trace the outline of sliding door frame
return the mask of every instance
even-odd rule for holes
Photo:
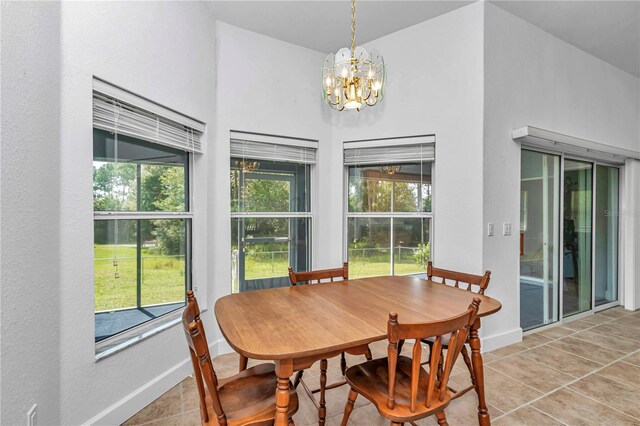
[[[617,272],[617,299],[599,306],[595,306],[595,251],[596,175],[597,165],[618,168],[618,211],[622,200],[624,165],[573,154],[566,154],[560,151],[522,144],[521,151],[526,150],[560,157],[560,178],[559,223],[560,227],[559,238],[559,263],[558,268],[559,274],[558,293],[558,320],[552,323],[543,325],[524,331],[523,335],[529,334],[564,324],[590,316],[597,312],[622,305],[624,300],[623,287],[620,280],[622,269],[621,255],[620,255],[623,244],[622,227],[618,221],[617,260],[616,264]],[[591,309],[575,314],[565,318],[563,306],[564,266],[564,185],[565,159],[587,162],[593,166],[592,179],[592,194],[591,201],[592,207],[591,232]],[[520,261],[518,265],[520,278]]]
[[[617,306],[622,305],[623,299],[622,291],[623,287],[620,281],[622,270],[621,256],[620,255],[622,247],[622,228],[620,225],[620,217],[618,216],[617,228],[616,267],[617,271],[616,275],[617,285],[617,296],[616,300],[596,306],[595,298],[596,294],[595,289],[596,284],[595,279],[596,262],[592,261],[592,275],[593,279],[592,304],[594,313]],[[598,165],[609,167],[616,168],[618,172],[617,203],[618,205],[616,214],[619,214],[620,206],[622,199],[622,188],[623,166],[606,162],[596,160],[594,163],[593,186],[594,190],[593,205],[593,214],[594,228],[595,230],[596,210],[596,196],[597,184],[596,177],[597,173],[596,170]],[[592,233],[593,240],[592,245],[594,253],[596,245],[595,232]]]

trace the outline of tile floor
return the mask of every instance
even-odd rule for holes
[[[607,425],[611,426],[640,425],[640,313],[614,308],[592,316],[528,335],[519,343],[484,354],[485,368],[486,398],[493,425]],[[197,398],[193,378],[187,378],[127,421],[125,425],[196,425],[200,422]],[[477,397],[471,392],[452,402],[446,410],[447,420],[453,425],[477,425]],[[360,396],[349,420],[350,425],[389,425],[388,421],[379,416],[375,408]],[[327,426],[339,425],[349,389],[344,386],[327,392]],[[304,392],[300,390],[300,407],[294,418],[297,426],[317,424],[316,411]],[[236,374],[238,362],[235,353],[218,357],[214,361],[216,372],[220,378]],[[454,369],[449,385],[454,388],[466,386],[470,382],[466,368],[460,359]],[[329,361],[329,383],[340,378],[338,358]],[[316,383],[319,372],[317,363],[304,374],[313,387]],[[386,342],[381,342],[371,345],[374,357],[386,356]],[[437,425],[436,419],[431,418],[418,422],[424,425]],[[350,357],[349,365],[359,362],[361,357]],[[409,352],[411,345],[407,343],[405,350]]]

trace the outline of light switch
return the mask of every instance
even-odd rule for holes
[[[511,228],[511,223],[503,223],[503,234],[504,236],[508,236],[511,235],[512,231]]]
[[[489,236],[493,236],[494,234],[494,224],[493,222],[489,222],[487,228],[487,235]]]

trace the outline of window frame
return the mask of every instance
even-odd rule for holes
[[[125,220],[182,219],[185,224],[185,292],[184,301],[186,306],[186,291],[193,289],[193,231],[194,208],[193,204],[194,194],[194,167],[195,153],[178,148],[140,138],[126,135],[130,139],[154,145],[160,150],[167,149],[182,151],[187,157],[185,175],[185,211],[99,211],[93,210],[93,222],[95,227],[95,221]],[[181,308],[177,308],[162,315],[143,322],[99,341],[95,342],[96,354],[96,359],[100,360],[129,346],[174,325],[180,321]],[[95,269],[93,275],[93,285],[95,291]],[[95,317],[95,298],[94,300],[94,319]],[[92,129],[104,130],[96,127]],[[141,298],[138,293],[136,298]],[[139,309],[141,306],[133,309]]]
[[[359,167],[356,165],[344,165],[343,170],[343,259],[349,260],[349,218],[355,218],[392,219],[390,222],[390,233],[389,237],[391,247],[394,240],[393,225],[393,219],[409,219],[414,218],[429,219],[429,234],[430,256],[427,261],[434,259],[434,228],[436,198],[435,194],[436,190],[435,179],[436,174],[435,169],[435,159],[421,160],[424,163],[431,163],[431,208],[429,212],[349,212],[349,167]],[[395,262],[391,262],[391,273],[395,276]],[[359,166],[374,166],[384,164],[382,163],[377,163],[373,164],[363,164]],[[391,162],[390,165],[401,164],[400,162],[396,163]],[[393,251],[390,258],[393,260]]]

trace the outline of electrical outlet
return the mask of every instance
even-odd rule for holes
[[[30,426],[36,426],[37,422],[37,404],[34,404],[28,412],[27,415],[27,425]]]
[[[503,223],[503,234],[504,236],[508,236],[511,235],[512,231],[511,227],[511,223]]]
[[[489,222],[487,228],[487,235],[489,236],[493,236],[494,234],[494,224],[493,222]]]

